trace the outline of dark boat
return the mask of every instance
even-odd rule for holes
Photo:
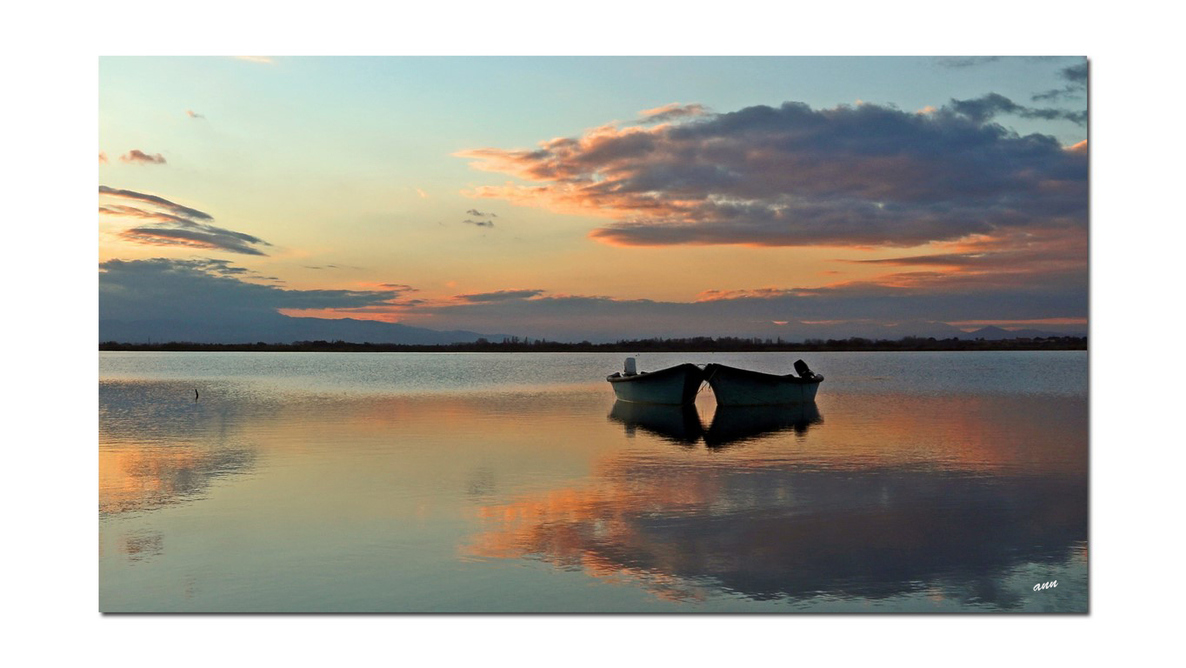
[[[652,372],[636,372],[634,358],[627,358],[624,372],[617,373],[607,376],[619,401],[653,404],[678,405],[688,404],[693,402],[705,378],[703,370],[695,365],[687,363]]]
[[[802,403],[814,401],[820,383],[824,380],[823,376],[812,372],[802,360],[795,361],[796,374],[778,375],[759,372],[717,364],[708,364],[703,371],[719,406],[763,406]]]

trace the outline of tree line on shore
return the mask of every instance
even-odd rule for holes
[[[657,338],[600,343],[585,341],[574,343],[510,337],[497,342],[481,338],[473,342],[428,345],[422,344],[361,343],[321,340],[292,342],[287,344],[262,342],[234,344],[181,342],[147,343],[102,342],[98,348],[102,351],[213,351],[300,352],[610,352],[627,353],[650,352],[784,352],[873,351],[971,351],[994,350],[1087,350],[1087,338],[1071,336],[1000,339],[923,338],[909,337],[893,340],[854,337],[845,339],[810,339],[800,342],[791,342],[780,339],[727,337]]]

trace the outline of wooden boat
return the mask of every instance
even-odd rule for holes
[[[797,374],[779,375],[764,373],[717,364],[708,364],[703,371],[719,406],[760,406],[802,403],[814,401],[823,376],[812,372],[801,359],[794,363]]]
[[[687,363],[652,372],[636,372],[635,358],[627,358],[624,371],[607,376],[619,401],[653,404],[680,405],[692,403],[704,379],[704,371],[695,365]]]

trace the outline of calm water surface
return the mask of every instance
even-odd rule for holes
[[[620,354],[100,353],[100,609],[104,611],[715,612],[1087,612],[1088,446],[1087,354],[1083,352],[649,354],[638,357],[644,371],[682,362],[718,362],[785,374],[800,355],[826,377],[814,406],[778,410],[718,409],[708,388],[688,410],[616,405],[605,375],[621,368]],[[1057,587],[1035,592],[1033,585],[1056,580]]]

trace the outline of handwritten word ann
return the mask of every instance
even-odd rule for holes
[[[1035,584],[1032,591],[1038,591],[1057,587],[1059,581],[1055,580],[1053,581],[1039,584]]]

